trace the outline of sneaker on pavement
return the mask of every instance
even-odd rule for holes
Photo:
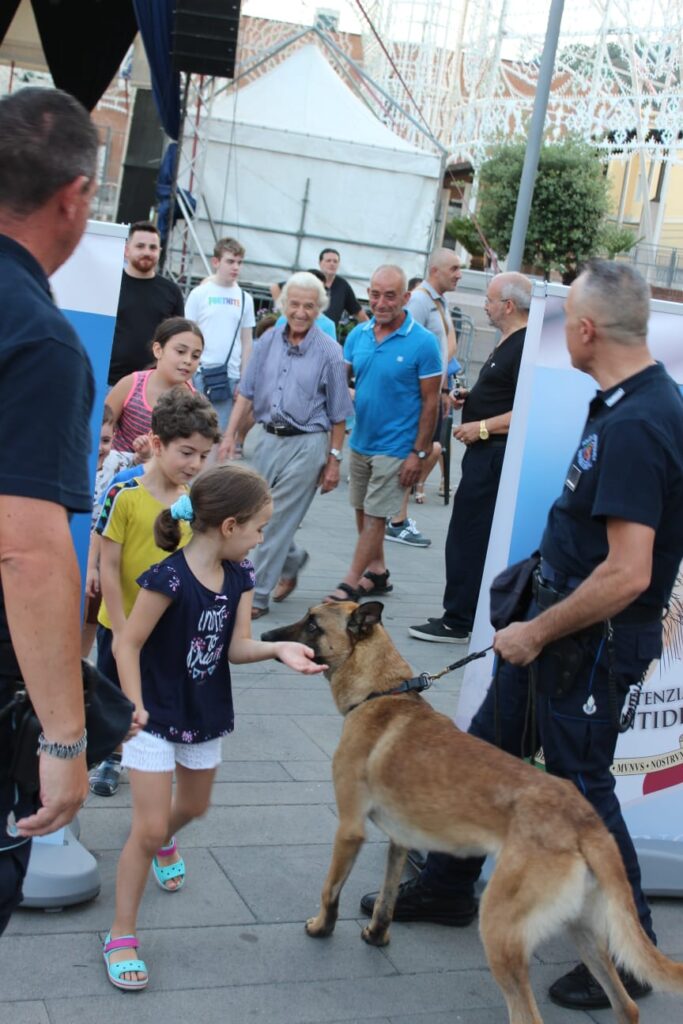
[[[566,1008],[581,1010],[609,1008],[610,1003],[606,993],[585,964],[579,963],[576,967],[555,981],[549,988],[549,995],[553,1002]],[[630,973],[618,967],[618,973],[630,997],[636,1000],[650,993],[652,989],[649,984],[640,982]]]
[[[477,916],[478,903],[474,897],[460,894],[456,896],[445,897],[423,886],[418,876],[400,884],[393,914],[393,921],[422,921],[457,927],[462,927],[471,923]],[[372,916],[374,905],[379,893],[373,892],[362,897],[360,905],[364,914]]]
[[[94,794],[106,797],[113,796],[118,790],[122,768],[120,753],[114,753],[104,760],[90,773],[89,780],[90,791]]]
[[[431,545],[431,540],[425,537],[417,528],[415,521],[409,518],[399,525],[394,525],[388,519],[385,529],[385,540],[401,543],[415,547],[427,547]]]
[[[431,642],[443,643],[466,644],[470,641],[471,634],[469,630],[446,626],[442,619],[430,620],[426,624],[409,627],[409,635],[415,638]]]

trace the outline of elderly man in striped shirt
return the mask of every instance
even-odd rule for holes
[[[294,544],[294,533],[308,510],[318,485],[324,494],[337,487],[346,420],[353,412],[341,347],[314,324],[328,303],[322,283],[309,272],[295,273],[284,286],[279,300],[287,324],[269,329],[254,347],[218,454],[221,459],[235,456],[236,438],[250,414],[264,426],[264,434],[253,463],[270,484],[275,513],[264,530],[264,540],[254,553],[256,580],[252,618],[258,618],[267,613],[272,590],[274,601],[281,601],[293,591],[308,554]]]

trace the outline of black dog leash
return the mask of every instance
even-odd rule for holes
[[[472,653],[446,667],[436,674],[431,674],[423,673],[421,677],[426,676],[430,681],[429,685],[436,680],[440,678],[444,675],[461,667],[475,660],[481,659],[492,649],[493,645],[490,645],[480,651]]]
[[[432,674],[424,672],[418,676],[404,681],[398,686],[389,690],[372,692],[359,703],[351,706],[347,711],[352,711],[361,704],[376,698],[412,692],[419,693],[431,687],[432,683],[446,674],[483,657],[493,648],[491,644],[483,650],[470,654],[436,673]]]

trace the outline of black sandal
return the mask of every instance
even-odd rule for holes
[[[363,575],[363,578],[368,578],[373,585],[372,588],[365,588],[359,586],[358,590],[362,596],[369,595],[382,595],[387,594],[393,591],[393,585],[388,582],[390,574],[389,569],[382,573],[375,573],[367,570]]]
[[[366,592],[359,589],[355,589],[345,582],[341,582],[335,589],[343,591],[345,595],[343,598],[337,597],[332,594],[328,594],[325,598],[323,603],[340,603],[344,601],[353,601],[357,602],[360,596],[361,596]]]

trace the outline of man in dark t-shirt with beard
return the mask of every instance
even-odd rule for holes
[[[147,368],[153,361],[151,343],[158,326],[163,320],[173,316],[184,316],[184,301],[181,291],[173,281],[156,273],[161,251],[159,231],[153,223],[140,221],[131,225],[125,251],[127,263],[123,271],[109,373],[108,383],[111,387],[127,374]]]

